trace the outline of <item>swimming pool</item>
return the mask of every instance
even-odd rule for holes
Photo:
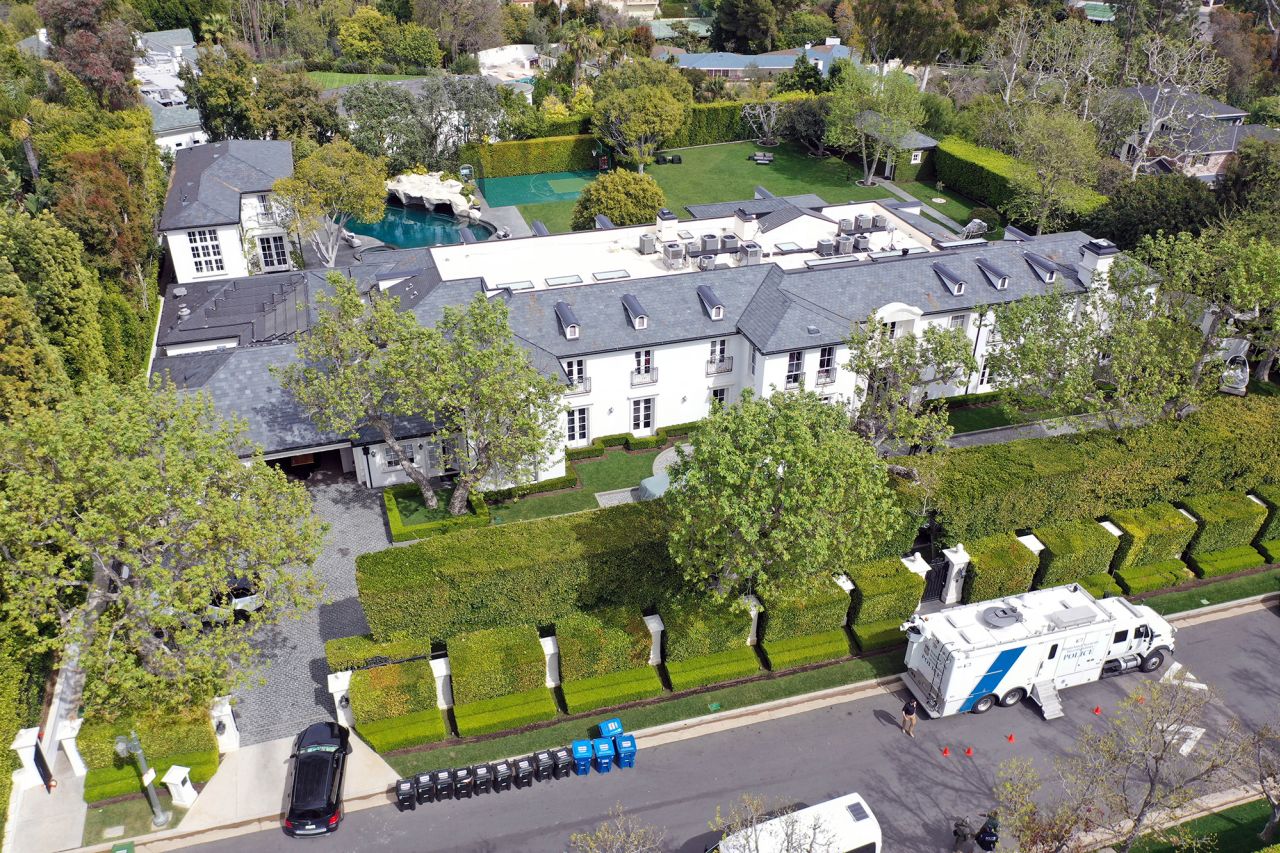
[[[497,178],[481,178],[478,183],[481,191],[490,207],[534,204],[553,201],[576,200],[582,189],[600,174],[595,171],[574,171],[525,175]]]
[[[346,226],[354,233],[371,237],[398,248],[422,247],[462,242],[461,232],[464,228],[481,241],[490,239],[494,233],[494,227],[482,222],[465,223],[450,215],[437,213],[418,206],[406,207],[392,203],[387,205],[385,217],[378,222],[368,223],[353,221]]]

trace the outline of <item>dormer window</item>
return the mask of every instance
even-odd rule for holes
[[[1040,255],[1030,252],[1025,252],[1024,257],[1039,278],[1045,283],[1052,283],[1056,281],[1057,271],[1057,265],[1048,259]]]
[[[995,283],[996,290],[1004,290],[1008,288],[1009,282],[1008,276],[1000,276]]]
[[[711,320],[715,321],[724,320],[724,305],[709,285],[699,285],[696,290],[700,301]]]
[[[1009,285],[1009,275],[1003,270],[985,259],[979,258],[976,262],[976,264],[990,284],[997,290],[1006,290]]]
[[[631,294],[627,294],[622,297],[623,305],[635,330],[644,330],[648,328],[649,318],[643,307],[636,296]]]
[[[579,326],[576,324],[570,324],[565,327],[565,338],[571,340],[579,339]]]
[[[965,287],[965,283],[961,277],[950,268],[941,263],[934,263],[933,268],[935,272],[944,285],[953,296],[960,296],[964,294]]]
[[[563,301],[556,301],[554,308],[565,338],[569,340],[577,340],[580,336],[580,324],[570,304]]]
[[[724,312],[723,306],[717,305],[712,307],[711,312],[711,320],[723,320]]]

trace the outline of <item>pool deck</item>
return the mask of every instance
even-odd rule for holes
[[[532,236],[532,229],[515,206],[490,207],[482,194],[477,193],[481,208],[481,219],[500,228],[504,227],[508,229],[511,237],[523,237]]]

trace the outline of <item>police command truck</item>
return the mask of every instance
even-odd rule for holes
[[[1010,708],[1029,695],[1040,705],[1046,720],[1062,716],[1058,690],[1131,671],[1153,672],[1161,667],[1174,650],[1174,628],[1151,608],[1117,597],[1098,600],[1076,583],[952,608],[928,615],[916,615],[902,625],[908,639],[904,683],[930,714],[936,717],[965,712],[982,713],[997,704]]]

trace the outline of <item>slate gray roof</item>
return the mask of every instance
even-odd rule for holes
[[[740,209],[759,216],[789,207],[816,208],[827,207],[829,203],[815,194],[810,193],[792,196],[759,198],[741,201],[688,205],[685,209],[696,219],[713,218],[733,215]]]
[[[160,231],[194,227],[206,227],[239,223],[241,194],[270,191],[275,180],[293,175],[292,145],[289,141],[269,140],[229,140],[180,150],[176,153],[172,176],[159,226]]]
[[[914,130],[907,130],[895,141],[890,142],[902,150],[925,150],[937,148],[938,141],[924,134]],[[881,114],[871,110],[866,110],[858,115],[858,123],[860,127],[864,127],[869,134],[880,138],[878,127],[882,121]]]
[[[760,218],[759,223],[760,232],[765,233],[803,216],[808,216],[834,224],[833,220],[817,211],[805,209],[793,206],[788,206],[777,209]]]
[[[324,277],[315,273],[285,272],[209,282],[195,282],[171,288],[163,306],[157,343],[162,346],[208,340],[236,338],[239,346],[289,339],[311,327],[314,292],[323,292]]]
[[[153,133],[158,136],[199,129],[201,125],[200,115],[198,111],[185,105],[162,106],[148,97],[143,98],[151,112],[153,124]]]
[[[149,50],[170,50],[175,47],[190,47],[196,44],[193,34],[189,28],[180,28],[167,30],[142,33],[139,37],[145,48]]]
[[[1248,111],[1235,107],[1207,96],[1193,93],[1186,96],[1185,104],[1188,109],[1205,116],[1218,119],[1237,118],[1243,118],[1248,116]],[[1156,99],[1157,87],[1149,85],[1141,85],[1120,89],[1122,93],[1138,97],[1150,104]]]

